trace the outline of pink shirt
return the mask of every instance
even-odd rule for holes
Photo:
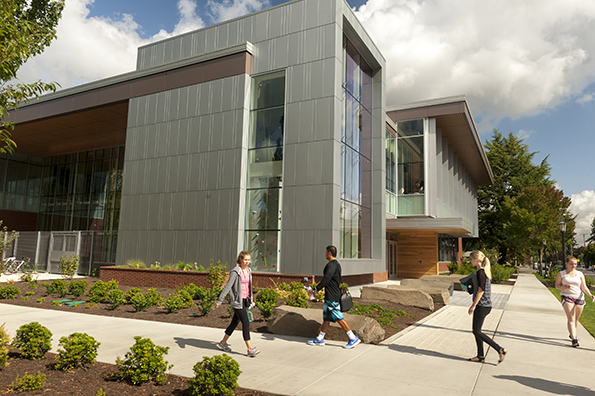
[[[240,272],[242,288],[241,287],[242,293],[242,299],[247,299],[249,296],[249,287],[250,275],[250,271],[248,268],[246,274],[241,268]]]

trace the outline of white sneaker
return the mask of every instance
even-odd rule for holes
[[[247,351],[247,356],[252,357],[254,357],[260,353],[260,350],[258,350],[254,347],[253,347]]]
[[[231,347],[230,349],[229,344],[222,342],[220,342],[215,345],[220,349],[226,352],[231,352]]]
[[[308,343],[310,345],[324,346],[325,344],[325,343],[324,339],[320,339],[316,338],[312,340],[309,340]]]

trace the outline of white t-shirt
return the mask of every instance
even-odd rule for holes
[[[560,272],[562,279],[562,285],[571,285],[570,289],[565,289],[561,290],[561,295],[581,300],[584,299],[584,294],[580,288],[582,280],[584,277],[583,273],[575,270],[575,276],[569,276],[564,269],[563,271]]]

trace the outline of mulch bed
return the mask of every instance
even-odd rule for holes
[[[30,374],[41,372],[45,374],[47,378],[44,390],[28,392],[32,395],[42,394],[63,395],[95,395],[100,388],[108,395],[189,395],[185,378],[169,375],[166,384],[157,386],[150,384],[135,386],[110,379],[109,373],[116,371],[115,365],[96,363],[86,370],[78,369],[71,373],[60,372],[53,369],[54,354],[48,353],[45,360],[30,361],[19,357],[18,351],[12,351],[9,361],[11,365],[0,370],[0,392],[7,390],[17,375]],[[201,315],[196,307],[181,310],[175,313],[168,313],[164,307],[153,307],[137,313],[131,305],[125,305],[113,310],[107,309],[107,304],[99,304],[94,309],[84,304],[72,307],[52,305],[52,301],[62,299],[55,295],[46,295],[46,289],[41,283],[50,284],[50,281],[39,282],[38,289],[32,289],[26,282],[17,282],[13,284],[21,289],[21,295],[13,300],[0,300],[3,303],[47,309],[134,319],[149,320],[170,323],[226,329],[232,317],[228,311],[229,304],[225,300],[221,307],[214,309],[207,315]],[[354,298],[354,302],[364,305],[379,304],[383,307],[406,312],[409,316],[398,317],[392,320],[392,326],[383,326],[386,333],[385,339],[401,331],[432,313],[431,311],[386,301],[366,300]],[[267,333],[266,321],[258,309],[253,309],[254,320],[250,325],[250,331]],[[267,396],[266,393],[239,388],[234,395],[247,396]],[[176,291],[175,289],[165,288],[155,288],[165,298]],[[312,308],[322,309],[323,303],[310,301]],[[90,286],[98,280],[94,278],[85,278]],[[124,292],[133,287],[128,286],[119,286]],[[86,301],[85,295],[75,300]],[[27,300],[23,300],[26,292],[30,293]],[[141,291],[145,292],[150,288],[140,287]],[[45,302],[36,302],[41,298],[45,298]],[[435,306],[436,311],[442,306]],[[241,329],[240,323],[236,331]],[[284,304],[282,300],[278,304]]]

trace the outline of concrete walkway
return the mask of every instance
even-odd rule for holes
[[[508,350],[505,361],[497,366],[498,354],[489,349],[485,364],[472,363],[465,360],[475,355],[474,337],[471,333],[471,318],[467,313],[471,297],[463,292],[455,292],[449,305],[378,345],[358,345],[355,349],[346,350],[341,347],[343,343],[331,341],[324,347],[310,347],[304,338],[252,333],[253,344],[263,352],[255,358],[247,358],[240,331],[236,331],[229,340],[234,351],[230,355],[237,360],[242,371],[239,381],[241,387],[282,395],[391,395],[396,394],[419,395],[585,395],[595,396],[595,339],[581,326],[579,330],[580,349],[570,347],[564,312],[555,297],[531,273],[527,272],[519,275],[515,286],[493,285],[494,307],[483,328]],[[4,322],[12,335],[21,324],[37,321],[52,330],[55,350],[60,337],[75,332],[86,332],[101,342],[98,360],[113,364],[117,356],[123,356],[134,343],[134,336],[148,337],[158,345],[171,347],[166,359],[175,366],[171,373],[189,377],[193,375],[192,366],[204,357],[221,353],[215,346],[223,334],[222,329],[215,329],[72,313],[0,304],[0,323]]]

